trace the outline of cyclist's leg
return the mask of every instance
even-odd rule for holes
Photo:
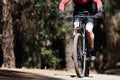
[[[74,19],[73,24],[74,22],[74,27],[73,36],[74,38],[75,32],[77,27],[79,27],[79,21],[76,17],[76,19]]]
[[[93,26],[94,26],[93,19],[92,18],[88,18],[87,24],[86,25],[86,29],[88,41],[90,45],[91,50],[93,47],[94,49],[94,39]]]
[[[90,57],[91,55],[91,60],[95,60],[94,51],[94,36],[93,29],[94,25],[93,20],[92,18],[89,18],[87,24],[86,25],[86,29],[88,41],[90,46],[89,51],[88,50]]]

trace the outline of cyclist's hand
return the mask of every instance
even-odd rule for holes
[[[101,8],[103,7],[99,8],[97,12],[99,12],[95,14],[96,19],[97,18],[101,18],[103,16],[102,12],[103,14],[103,8]]]
[[[100,18],[104,15],[100,12],[99,12],[95,14],[95,18]]]
[[[64,20],[68,21],[68,22],[72,21],[72,18],[71,18],[67,16],[65,16]]]
[[[65,16],[66,17],[65,13],[61,10],[59,12],[59,16],[60,20],[64,20]]]

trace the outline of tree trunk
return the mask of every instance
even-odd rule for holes
[[[72,36],[73,30],[73,24],[71,23],[66,23],[66,27],[68,28],[66,28],[68,32],[67,32],[65,36],[66,36],[66,43],[65,50],[65,54],[66,58],[65,56],[66,64],[66,69],[69,70],[74,69],[74,66],[72,58],[71,59],[73,52],[73,40]],[[71,2],[67,5],[69,6],[66,6],[66,11],[64,12],[68,13],[66,12],[71,12],[67,14],[67,15],[71,15],[73,14],[69,14],[72,13],[73,7],[72,1],[69,1]]]
[[[11,68],[15,68],[15,62],[14,47],[13,42],[14,38],[13,33],[13,24],[12,15],[13,9],[12,11],[13,7],[12,2],[14,0],[3,0],[3,8],[2,12],[3,16],[2,14],[3,18],[3,42],[2,46],[3,54],[3,62],[4,60],[2,67]]]
[[[119,12],[120,8],[116,6],[119,6],[119,1],[117,0],[112,1],[106,0],[105,1],[105,9],[106,7],[105,16],[105,27],[106,35],[107,39],[106,37],[107,41],[106,39],[107,43],[106,48],[106,52],[107,56],[105,57],[107,61],[106,66],[106,68],[112,67],[117,65],[117,64],[120,60],[119,56],[120,58],[119,49],[120,49],[119,46],[118,42],[120,41],[119,38],[120,40],[120,36],[118,32],[117,31],[119,28],[120,23],[119,25],[120,19],[120,10]],[[112,9],[115,8],[114,10]]]

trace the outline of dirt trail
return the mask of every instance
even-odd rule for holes
[[[76,75],[74,71],[61,71],[49,70],[33,69],[0,69],[0,80],[120,80],[120,76],[116,75],[110,75],[102,74],[90,73],[90,76],[88,77],[80,78],[76,77]]]

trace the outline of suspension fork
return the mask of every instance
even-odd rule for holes
[[[84,75],[85,74],[86,62],[86,57],[85,44],[85,36],[86,38],[85,31],[85,25],[83,25],[82,21],[80,21],[80,25],[82,29],[83,29],[81,33],[82,35],[82,53],[84,58],[83,59],[83,73],[80,75]]]
[[[85,36],[86,38],[85,31],[85,27],[82,23],[82,21],[78,22],[80,23],[80,27],[82,28],[81,36],[82,34],[82,54],[85,55],[86,55],[85,46],[85,38],[86,40]]]

